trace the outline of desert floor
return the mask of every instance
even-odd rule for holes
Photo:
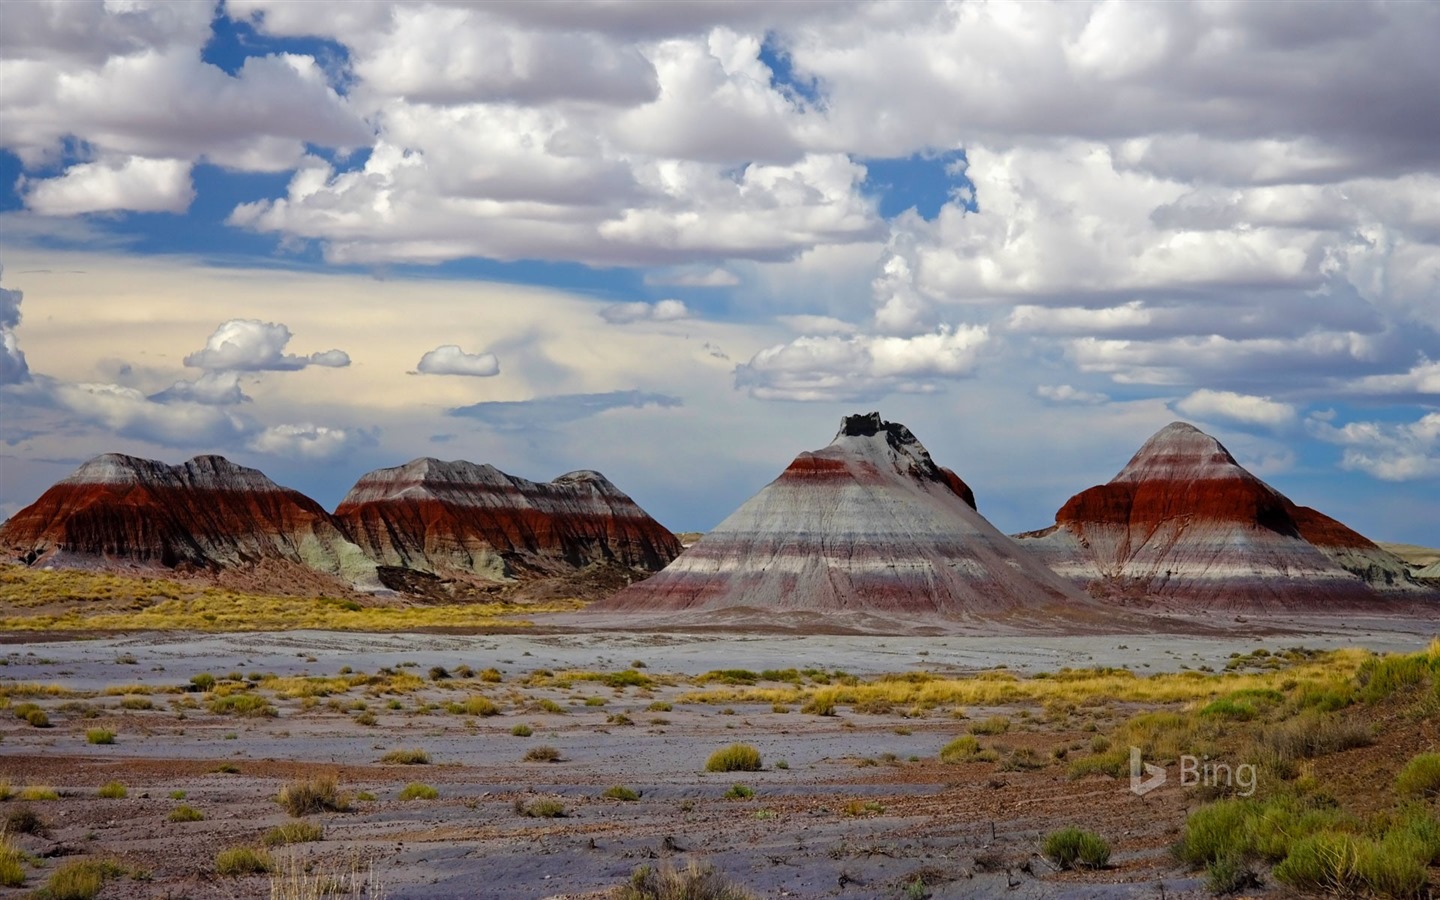
[[[114,859],[123,874],[108,880],[100,897],[262,897],[304,881],[328,881],[343,897],[602,897],[640,866],[704,862],[762,897],[1202,897],[1210,893],[1167,852],[1201,793],[1173,782],[1141,798],[1109,775],[1071,778],[1065,763],[1139,705],[1096,702],[1062,709],[1029,700],[981,705],[837,707],[829,716],[781,701],[726,701],[718,691],[750,687],[785,692],[788,683],[727,684],[714,670],[809,670],[803,682],[917,672],[964,676],[1002,668],[1024,677],[1071,667],[1121,667],[1140,674],[1223,668],[1233,654],[1298,646],[1416,652],[1436,634],[1435,620],[1293,619],[1221,635],[985,636],[879,637],[616,632],[482,635],[297,632],[227,634],[3,635],[0,682],[10,707],[30,702],[45,712],[49,728],[0,712],[0,783],[10,787],[0,814],[25,806],[39,814],[40,828],[11,838],[32,860],[24,888],[0,889],[0,898],[27,895],[68,858]],[[270,829],[295,821],[275,799],[291,781],[334,779],[347,809],[306,815],[324,838],[269,848],[279,874],[217,875],[216,853],[229,847],[261,847]],[[1058,872],[1038,851],[1045,833],[1071,824],[1108,837],[1115,850],[1108,869]],[[1004,758],[955,765],[937,758],[946,742],[999,715],[1008,730],[982,739]],[[1434,744],[1433,728],[1318,762],[1342,780],[1369,753],[1402,759]],[[736,741],[751,744],[763,755],[762,771],[706,773],[707,756]],[[520,811],[543,799],[558,800],[564,816],[545,819]],[[214,703],[226,694],[258,698],[252,715]],[[425,764],[382,763],[387,752],[423,749]],[[412,781],[435,788],[435,799],[398,799]],[[23,789],[53,787],[58,799],[23,801]],[[558,750],[557,761],[527,761],[526,753],[542,746]],[[124,784],[126,797],[102,799],[97,792],[110,781]],[[628,801],[601,796],[619,784],[640,795]],[[211,693],[192,688],[201,672],[220,680]],[[199,821],[171,821],[182,804],[201,814]],[[113,744],[86,740],[96,729],[114,733]]]

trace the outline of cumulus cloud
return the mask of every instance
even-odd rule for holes
[[[150,396],[150,400],[161,403],[190,402],[215,406],[235,405],[251,400],[240,387],[240,373],[233,371],[211,371],[203,373],[198,379],[178,381],[164,391]]]
[[[249,449],[269,455],[316,460],[331,459],[342,455],[355,446],[371,443],[375,440],[368,432],[310,424],[285,424],[268,427],[251,436],[246,444]]]
[[[1275,401],[1267,397],[1245,395],[1232,392],[1201,389],[1176,402],[1173,407],[1182,414],[1203,420],[1224,419],[1241,423],[1271,427],[1279,427],[1293,423],[1298,418],[1294,405]]]
[[[1430,412],[1416,421],[1407,423],[1353,422],[1337,427],[1316,416],[1307,420],[1307,427],[1317,438],[1344,447],[1341,465],[1347,469],[1361,471],[1383,480],[1397,482],[1440,477],[1440,412]]]
[[[646,285],[716,288],[737,286],[740,282],[739,277],[727,269],[718,268],[691,268],[648,273],[644,279]]]
[[[473,419],[500,430],[518,430],[556,426],[619,409],[640,409],[649,407],[670,408],[682,406],[681,398],[664,394],[634,390],[599,393],[555,395],[520,401],[488,401],[449,410],[449,415]]]
[[[758,398],[803,401],[870,398],[890,391],[925,392],[936,390],[936,380],[967,377],[973,373],[980,351],[989,339],[988,329],[982,326],[963,326],[954,328],[942,327],[931,333],[908,338],[869,335],[839,336],[807,336],[762,350],[735,371],[736,385]]]
[[[184,364],[189,367],[229,371],[298,370],[312,365],[326,367],[344,367],[350,365],[350,358],[344,351],[332,350],[301,356],[283,353],[292,336],[289,328],[283,324],[249,319],[233,319],[220,324],[207,340],[205,347],[184,357]]]
[[[1107,403],[1110,399],[1106,394],[1081,390],[1067,384],[1060,385],[1038,385],[1035,389],[1035,395],[1048,403],[1058,405],[1099,405]]]
[[[1434,362],[1427,359],[1423,359],[1407,372],[1369,376],[1358,379],[1347,387],[1347,392],[1352,393],[1378,396],[1397,395],[1440,395],[1440,361]]]
[[[416,368],[419,373],[441,375],[458,375],[484,377],[499,375],[500,370],[499,361],[495,354],[489,352],[476,354],[465,353],[458,345],[443,345],[425,353],[420,359]]]
[[[0,385],[17,384],[30,381],[29,369],[24,353],[20,350],[14,330],[22,320],[20,308],[23,298],[23,292],[14,289],[0,288]],[[0,265],[0,277],[3,277],[3,265]]]
[[[57,383],[52,390],[54,400],[63,408],[83,420],[103,427],[121,436],[144,440],[169,446],[190,447],[228,444],[246,435],[254,427],[248,421],[214,405],[191,402],[155,402],[136,389],[110,384],[84,383]]]
[[[97,212],[123,211],[180,213],[187,210],[195,195],[190,175],[192,166],[187,161],[171,159],[152,159],[131,156],[69,166],[62,175],[49,179],[25,181],[22,186],[26,206],[41,215],[66,216]]]
[[[683,302],[675,299],[665,299],[655,303],[635,302],[614,304],[604,307],[600,312],[601,317],[611,324],[630,324],[641,321],[672,321],[689,318],[692,314]]]

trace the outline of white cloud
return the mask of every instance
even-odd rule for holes
[[[297,425],[285,424],[268,427],[250,437],[246,445],[249,449],[269,455],[317,460],[331,459],[341,455],[356,445],[370,442],[371,438],[365,433],[339,428],[308,424]]]
[[[188,161],[172,159],[149,159],[136,156],[127,156],[70,166],[62,175],[49,179],[25,180],[22,187],[26,206],[40,215],[65,216],[96,212],[123,211],[180,213],[187,210],[195,195],[190,175],[192,166]]]
[[[1109,397],[1102,393],[1084,391],[1067,384],[1061,385],[1038,385],[1035,389],[1035,395],[1050,403],[1060,405],[1100,405],[1109,402]]]
[[[1267,397],[1245,395],[1232,392],[1201,389],[1176,402],[1173,407],[1182,414],[1203,420],[1224,419],[1237,422],[1272,427],[1280,427],[1293,423],[1297,416],[1295,407],[1291,404],[1275,401]]]
[[[803,334],[830,334],[845,335],[854,334],[859,330],[855,324],[833,317],[816,315],[789,315],[785,316],[776,316],[777,320],[793,331]]]
[[[741,283],[739,277],[729,270],[722,268],[699,268],[691,267],[687,268],[647,273],[644,279],[645,284],[655,286],[705,287],[710,288],[732,287]]]
[[[1322,440],[1345,447],[1341,464],[1343,468],[1365,472],[1382,480],[1397,482],[1440,477],[1440,412],[1431,412],[1412,423],[1352,422],[1338,428],[1316,417],[1306,420],[1311,433]]]
[[[489,352],[476,354],[465,353],[458,345],[443,345],[423,354],[416,367],[417,371],[424,374],[486,377],[498,375],[500,371],[499,361],[495,354]]]
[[[760,351],[749,362],[736,367],[736,385],[759,399],[808,400],[860,399],[894,391],[910,392],[935,390],[935,380],[967,377],[973,373],[980,351],[989,338],[987,328],[964,326],[952,329],[945,326],[932,333],[909,338],[861,335],[846,338],[835,336],[808,336]]]
[[[666,298],[655,303],[635,302],[614,304],[604,307],[600,312],[601,317],[611,324],[629,324],[641,321],[655,321],[659,322],[674,321],[689,318],[692,314],[682,301]]]
[[[288,327],[283,324],[250,319],[233,319],[219,325],[207,340],[205,347],[184,357],[184,364],[192,367],[227,371],[297,370],[312,365],[327,367],[344,367],[350,365],[350,358],[344,351],[334,350],[319,352],[304,357],[282,352],[292,336]]]
[[[196,447],[226,444],[246,434],[251,426],[247,421],[216,406],[191,402],[158,403],[151,400],[138,390],[111,384],[81,383],[60,383],[53,386],[53,397],[65,409],[86,421],[102,426],[119,435],[153,442],[169,446]]]
[[[29,381],[30,377],[28,365],[24,353],[20,350],[14,330],[21,321],[20,307],[23,300],[23,292],[14,289],[0,288],[0,385],[19,384]],[[3,277],[3,265],[0,265],[0,277]]]
[[[178,381],[165,390],[148,398],[154,401],[164,403],[180,401],[219,406],[234,405],[251,400],[240,387],[240,373],[233,371],[207,371],[196,379]]]
[[[1401,373],[1368,376],[1357,380],[1347,386],[1346,392],[1351,393],[1379,396],[1415,394],[1440,395],[1440,361],[1433,362],[1427,359],[1423,359],[1407,372]]]

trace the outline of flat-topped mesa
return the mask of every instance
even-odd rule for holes
[[[277,561],[303,566],[363,587],[379,587],[375,567],[354,544],[347,540],[318,502],[274,483],[260,471],[235,464],[222,456],[202,455],[176,466],[111,452],[88,461],[0,527],[0,544],[8,557],[33,565],[92,565],[123,564],[157,568],[217,570]]]
[[[1060,574],[1085,586],[1093,594],[1128,599],[1171,599],[1187,607],[1275,608],[1302,611],[1380,603],[1385,595],[1406,595],[1422,591],[1399,560],[1335,520],[1293,502],[1240,466],[1220,442],[1190,425],[1176,421],[1153,435],[1111,482],[1075,494],[1059,509],[1054,526],[1018,538]]]
[[[466,575],[497,580],[577,569],[595,563],[610,563],[647,571],[657,571],[676,557],[682,549],[677,539],[600,473],[586,470],[568,473],[544,484],[509,475],[490,465],[421,458],[398,467],[377,470],[362,476],[336,509],[335,516],[352,539],[379,563],[445,576]]]
[[[955,474],[938,466],[909,430],[872,414],[846,417],[833,441],[822,450],[801,453],[781,474],[660,573],[592,606],[591,610],[663,613],[733,611],[750,613],[847,612],[956,619],[1006,617],[1026,626],[1059,608],[1092,609],[1088,599],[1029,556],[976,512],[971,491]]]

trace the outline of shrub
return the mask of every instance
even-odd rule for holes
[[[737,783],[731,786],[723,796],[727,799],[747,799],[753,797],[755,793],[753,789],[745,785]]]
[[[1239,856],[1224,856],[1206,865],[1206,883],[1209,890],[1218,895],[1225,895],[1260,887],[1262,882],[1259,876],[1246,858]]]
[[[452,676],[445,667],[436,665],[430,668],[428,674],[431,681],[436,682],[443,680],[450,679]]]
[[[654,683],[652,678],[631,668],[626,670],[609,673],[603,678],[603,683],[611,687],[649,687]]]
[[[1440,753],[1423,753],[1413,757],[1403,768],[1396,779],[1396,790],[1404,796],[1440,797]]]
[[[115,743],[115,733],[107,729],[99,728],[87,730],[86,734],[87,743],[95,745],[110,745]]]
[[[558,818],[565,817],[567,813],[562,801],[552,798],[540,798],[527,803],[517,798],[515,805],[516,811],[522,815],[534,818]]]
[[[560,762],[562,757],[559,750],[553,746],[545,745],[540,745],[529,749],[523,756],[523,761],[540,762]]]
[[[474,716],[487,717],[499,715],[501,711],[498,705],[485,696],[475,695],[466,699],[463,705],[465,714]]]
[[[269,847],[317,841],[323,840],[324,826],[304,820],[297,820],[274,827],[267,831],[263,838],[263,842]]]
[[[999,735],[1008,732],[1011,726],[1011,720],[1004,716],[994,716],[972,724],[969,729],[973,734],[984,735]]]
[[[1391,655],[1369,659],[1360,668],[1356,674],[1356,681],[1360,688],[1360,699],[1367,703],[1374,703],[1395,693],[1415,687],[1422,683],[1431,673],[1429,660],[1423,653],[1405,656]]]
[[[422,765],[431,763],[429,755],[425,750],[418,748],[410,748],[393,750],[385,754],[380,761],[387,764],[408,765]]]
[[[608,702],[605,698],[597,696],[590,696],[585,699],[584,705],[588,707],[598,707],[606,705]]]
[[[979,742],[974,736],[966,735],[954,739],[945,745],[940,752],[940,761],[947,763],[955,763],[973,759],[980,750]]]
[[[33,802],[59,800],[59,794],[53,787],[41,785],[32,785],[22,789],[19,794],[19,800]]]
[[[491,683],[499,683],[503,681],[503,677],[501,673],[498,669],[492,667],[484,670],[479,673],[479,677],[482,682]]]
[[[439,794],[437,789],[429,785],[418,782],[410,782],[399,792],[398,799],[404,801],[420,799],[421,800],[432,800],[438,798]]]
[[[638,801],[641,795],[633,789],[623,785],[614,785],[604,791],[600,796],[604,798],[613,799],[624,801]]]
[[[268,873],[274,869],[274,862],[266,851],[253,848],[238,847],[224,850],[217,853],[215,862],[217,873],[224,876],[235,876]]]
[[[198,810],[188,805],[182,804],[171,811],[168,816],[168,820],[175,823],[201,821],[204,820],[204,815]]]
[[[291,816],[298,817],[328,810],[342,812],[350,808],[347,799],[340,795],[336,778],[332,776],[324,776],[316,778],[294,781],[282,788],[276,800]]]
[[[214,688],[216,681],[215,676],[207,672],[198,674],[190,678],[190,683],[195,691],[208,692]]]
[[[24,717],[24,720],[33,727],[40,728],[47,728],[51,727],[51,723],[47,715],[43,710],[37,708],[28,711]]]
[[[98,797],[106,799],[125,799],[128,795],[128,791],[125,785],[118,781],[111,781],[99,788],[98,793]]]
[[[1049,834],[1043,842],[1043,853],[1062,869],[1081,868],[1103,869],[1108,863],[1111,851],[1109,844],[1099,835],[1071,826]]]
[[[653,712],[669,712],[673,710],[673,706],[670,702],[657,700],[648,705],[647,710]]]
[[[1231,698],[1223,698],[1214,701],[1202,708],[1199,713],[1202,717],[1227,719],[1239,721],[1250,721],[1256,717],[1257,712],[1254,706]]]
[[[276,717],[279,711],[262,696],[246,693],[236,693],[214,698],[209,703],[210,712],[217,714],[231,714],[246,717]]]
[[[20,834],[43,835],[47,833],[47,826],[41,817],[32,809],[26,806],[21,806],[10,811],[6,816],[3,827],[0,831],[9,834]]]
[[[528,724],[520,723],[512,727],[510,732],[512,736],[525,737],[530,737],[533,733],[533,729]]]
[[[124,709],[131,710],[150,710],[154,708],[153,702],[147,697],[141,696],[124,696],[119,702],[119,706]]]
[[[182,800],[186,798],[187,792],[183,790],[174,790],[169,793],[170,799],[177,800]]]
[[[102,889],[106,879],[120,875],[122,871],[114,862],[103,860],[77,860],[63,864],[53,872],[39,896],[48,900],[92,900]]]
[[[826,717],[832,717],[837,714],[834,699],[827,695],[823,696],[817,693],[811,697],[801,708],[802,713]]]
[[[539,709],[547,713],[563,715],[567,714],[565,708],[555,701],[549,698],[544,698],[539,701],[537,705]]]
[[[0,835],[0,886],[17,888],[23,886],[25,879],[24,858],[20,852],[10,840],[8,835]]]
[[[693,861],[683,870],[677,871],[667,863],[656,869],[648,865],[641,865],[633,871],[630,881],[615,893],[616,900],[753,900],[753,895],[730,882],[708,864],[703,866]]]
[[[706,763],[706,771],[717,772],[746,771],[759,771],[762,767],[762,757],[757,748],[747,744],[737,743],[718,750],[711,754]]]

